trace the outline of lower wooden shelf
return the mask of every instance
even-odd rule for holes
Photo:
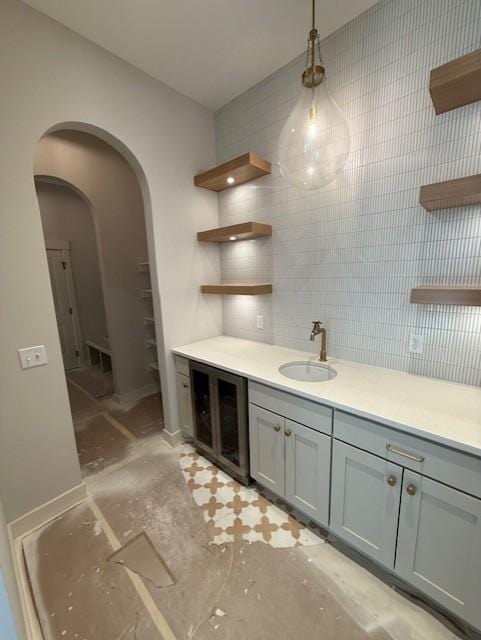
[[[223,284],[201,285],[201,293],[212,294],[237,295],[255,295],[268,294],[272,293],[272,284],[263,283],[261,284],[245,284],[236,283],[232,284]]]
[[[481,287],[449,286],[421,286],[411,290],[411,303],[418,304],[436,304],[449,305],[472,306],[481,306]]]
[[[450,208],[454,208],[477,204],[481,204],[481,174],[479,174],[432,184],[421,186],[419,203],[428,211],[432,211]]]

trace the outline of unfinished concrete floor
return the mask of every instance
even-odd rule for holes
[[[262,542],[250,543],[243,541],[212,546],[202,511],[194,501],[182,473],[179,460],[183,448],[169,449],[159,433],[140,439],[132,433],[122,454],[108,455],[108,444],[102,443],[104,458],[113,462],[86,474],[89,500],[26,537],[24,547],[34,595],[46,640],[150,640],[155,638],[197,640],[252,640],[300,638],[306,640],[447,640],[456,636],[436,619],[319,538],[319,544],[307,547],[275,548]],[[141,531],[146,532],[174,576],[175,585],[161,588],[107,560],[110,554]],[[81,401],[83,416],[87,409]]]
[[[160,393],[154,394],[135,402],[120,406],[109,397],[99,400],[90,395],[88,391],[70,378],[67,383],[79,459],[83,476],[96,472],[125,458],[128,454],[128,445],[135,440],[157,434],[163,429],[163,413]]]

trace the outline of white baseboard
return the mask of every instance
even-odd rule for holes
[[[123,394],[113,394],[112,399],[117,403],[122,405],[127,403],[134,402],[160,391],[160,387],[158,383],[154,382],[142,387]]]
[[[87,496],[86,484],[82,483],[13,521],[8,525],[11,537],[14,540],[25,535],[60,515],[69,509],[85,500]]]
[[[174,448],[183,441],[183,435],[181,429],[173,433],[169,432],[164,429],[161,433],[163,438],[169,447]]]
[[[87,487],[82,483],[13,521],[8,524],[8,533],[11,549],[24,621],[27,640],[43,640],[43,634],[40,628],[25,570],[23,554],[22,538],[27,534],[57,517],[69,509],[84,501],[87,497]]]

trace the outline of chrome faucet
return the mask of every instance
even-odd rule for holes
[[[314,341],[315,336],[321,334],[321,344],[320,355],[319,360],[323,362],[327,362],[326,343],[326,329],[322,325],[321,321],[313,321],[313,326],[310,337],[310,341]]]

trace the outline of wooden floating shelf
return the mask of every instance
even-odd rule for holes
[[[473,306],[481,306],[481,287],[447,286],[422,286],[411,290],[411,303],[418,304],[435,304],[450,305]]]
[[[195,176],[194,181],[195,186],[204,188],[218,192],[230,188],[234,187],[260,177],[271,173],[271,163],[253,153],[249,152],[220,165],[208,171],[202,173]]]
[[[198,232],[197,237],[198,241],[213,242],[226,242],[251,239],[268,236],[272,236],[272,226],[266,224],[254,222],[246,222],[244,223]]]
[[[481,174],[480,174],[423,186],[420,191],[420,203],[426,210],[431,211],[477,204],[481,204]]]
[[[429,89],[435,110],[437,115],[477,101],[481,99],[481,48],[473,52],[456,59],[431,71]]]
[[[155,371],[159,371],[159,366],[157,362],[153,362],[149,364],[149,368]]]
[[[155,339],[148,339],[146,342],[146,348],[153,348],[157,346],[157,343]]]
[[[202,293],[211,294],[236,295],[255,295],[268,294],[272,293],[272,284],[262,283],[264,284],[224,284],[202,285],[201,290]]]
[[[144,323],[147,324],[155,324],[155,318],[152,316],[146,316],[148,317],[144,317]]]

